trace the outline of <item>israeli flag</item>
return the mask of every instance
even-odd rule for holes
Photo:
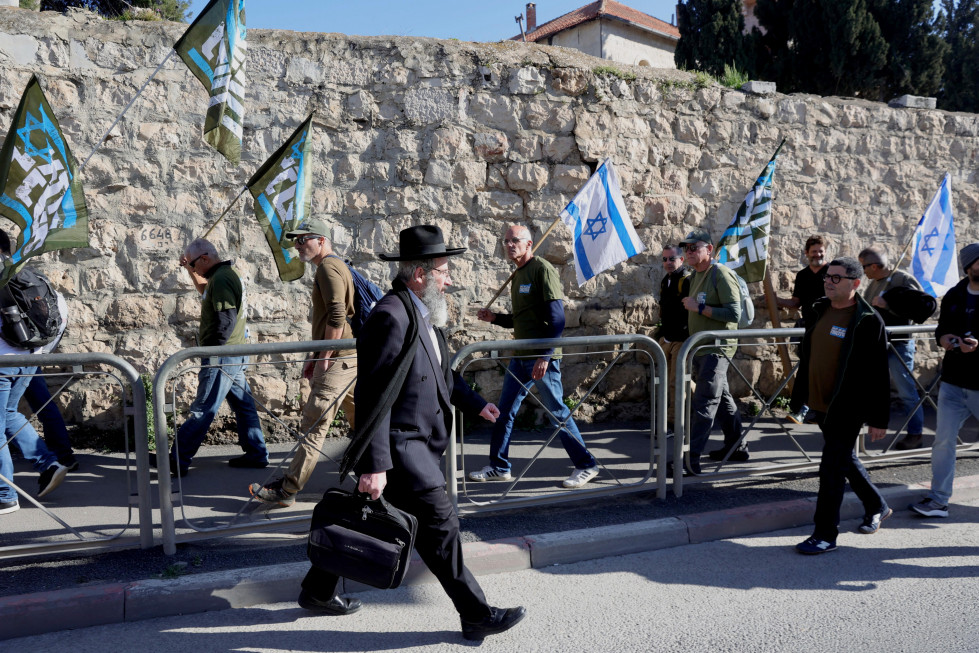
[[[645,250],[633,227],[622,198],[619,182],[610,159],[606,159],[560,215],[561,220],[574,232],[574,253],[577,280],[579,287],[601,272]]]
[[[919,222],[913,237],[912,275],[920,282],[925,292],[937,298],[941,297],[959,281],[959,270],[957,264],[950,181],[950,177],[947,172],[941,185]]]

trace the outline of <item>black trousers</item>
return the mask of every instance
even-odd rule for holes
[[[393,505],[417,518],[419,526],[414,547],[426,565],[441,584],[462,618],[471,621],[479,621],[491,614],[491,609],[478,583],[464,564],[461,538],[459,534],[459,522],[444,487],[414,493],[406,491],[385,491],[384,497]],[[311,567],[302,583],[302,588],[318,599],[328,600],[338,593],[340,578],[330,573]]]
[[[881,494],[872,483],[866,470],[857,458],[854,448],[863,424],[847,421],[833,420],[830,416],[817,422],[823,432],[824,444],[819,470],[819,487],[814,522],[815,526],[813,536],[819,539],[835,543],[839,532],[840,512],[847,480],[853,491],[863,503],[865,514],[872,515],[882,511],[885,503]]]

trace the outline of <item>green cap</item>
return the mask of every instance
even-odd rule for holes
[[[293,239],[305,235],[311,234],[325,237],[329,237],[329,231],[325,222],[318,219],[309,219],[303,221],[293,230],[286,233],[286,237]]]
[[[710,235],[706,230],[696,229],[687,234],[687,235],[683,240],[679,241],[678,245],[684,245],[695,244],[698,242],[703,242],[707,244],[712,244],[712,240]]]

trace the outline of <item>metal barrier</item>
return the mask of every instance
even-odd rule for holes
[[[683,433],[683,438],[675,438],[672,454],[673,460],[682,460],[690,447],[690,424],[692,371],[691,367],[694,354],[702,348],[718,346],[723,339],[736,339],[738,348],[791,346],[790,338],[799,338],[805,333],[803,328],[780,328],[776,329],[754,329],[727,331],[708,331],[694,334],[685,342],[678,355],[678,371],[674,390],[677,409],[675,424],[676,433]],[[800,443],[797,436],[806,433],[802,428],[787,425],[785,421],[774,414],[772,407],[780,393],[785,389],[798,369],[798,362],[790,372],[778,381],[776,389],[770,397],[764,397],[747,379],[737,366],[736,361],[732,361],[731,368],[737,371],[750,387],[754,397],[762,403],[761,409],[748,426],[743,429],[742,441],[752,433],[762,416],[767,412],[774,420],[776,429],[788,438],[804,461],[760,466],[756,464],[744,469],[721,471],[727,464],[727,458],[717,463],[717,471],[695,475],[696,479],[684,479],[682,465],[674,465],[673,486],[675,496],[681,497],[684,483],[693,480],[724,479],[817,469],[820,457],[811,455]],[[937,409],[932,395],[940,377],[937,373],[934,379],[926,388],[915,378],[916,385],[919,391],[919,400],[880,454],[867,452],[863,437],[858,439],[858,453],[864,463],[900,460],[930,455],[930,447],[903,451],[892,451],[891,448],[906,427],[912,414],[927,401]],[[889,339],[909,335],[933,335],[936,325],[887,327]],[[958,451],[979,449],[979,443],[967,444],[959,443]],[[817,452],[821,450],[821,435],[815,442]]]
[[[164,552],[169,555],[175,553],[177,540],[181,541],[251,532],[280,529],[293,525],[308,523],[310,512],[298,514],[294,511],[279,518],[271,517],[266,509],[261,522],[244,518],[253,516],[247,510],[262,507],[244,493],[223,499],[236,509],[226,523],[208,526],[202,525],[186,515],[183,477],[175,476],[176,493],[165,479],[170,479],[170,464],[166,437],[158,436],[157,441],[157,457],[162,536]],[[353,349],[357,345],[354,339],[333,341],[308,341],[191,348],[181,351],[166,359],[155,376],[152,397],[156,434],[168,433],[167,416],[175,414],[176,384],[171,388],[170,401],[167,401],[167,387],[180,375],[214,365],[179,366],[187,360],[226,357],[245,357],[263,355],[306,354],[327,350]],[[256,398],[257,408],[273,418],[276,422],[290,431],[295,441],[289,451],[283,455],[279,463],[263,473],[269,481],[290,459],[305,435],[288,426]],[[194,533],[179,536],[176,532],[175,503],[180,503],[183,521]],[[245,368],[285,363],[302,363],[303,359],[291,361],[247,362]],[[344,392],[334,402],[341,402]]]
[[[552,427],[549,434],[528,462],[505,487],[500,498],[483,501],[476,500],[469,494],[465,472],[463,420],[457,415],[447,454],[447,489],[454,507],[463,514],[497,509],[535,506],[648,489],[647,482],[656,471],[657,494],[661,499],[666,497],[666,424],[667,374],[665,353],[653,339],[641,335],[609,335],[552,339],[492,341],[475,343],[464,347],[453,357],[450,367],[462,373],[477,363],[490,361],[505,374],[512,374],[497,353],[501,350],[522,351],[562,347],[562,359],[584,356],[591,358],[606,354],[612,358],[572,409],[568,419],[594,394],[596,388],[615,366],[627,356],[644,357],[649,364],[649,430],[643,432],[648,438],[648,462],[640,480],[622,484],[600,459],[599,464],[616,483],[610,487],[587,486],[576,490],[538,494],[531,491],[528,496],[508,498],[509,494],[524,480],[527,473],[562,429],[567,420],[561,421],[531,393],[547,414]],[[469,506],[459,507],[461,475],[462,495],[470,501]],[[584,353],[568,353],[567,347],[589,348]],[[490,354],[482,358],[469,358],[481,352]],[[484,397],[492,402],[496,398]],[[460,470],[459,459],[463,462]]]
[[[150,476],[147,457],[148,446],[145,391],[138,372],[127,362],[115,356],[99,353],[74,353],[70,354],[12,355],[2,357],[4,367],[38,367],[38,372],[30,376],[66,379],[53,395],[52,400],[80,378],[102,376],[118,384],[120,389],[123,438],[125,495],[123,505],[126,515],[125,524],[106,526],[104,512],[91,509],[93,499],[100,500],[112,495],[113,486],[105,481],[119,475],[113,463],[82,471],[87,474],[102,473],[99,484],[80,485],[81,473],[69,475],[52,499],[63,503],[56,510],[42,504],[30,494],[14,484],[14,479],[3,479],[17,489],[21,502],[29,502],[40,512],[23,510],[3,516],[4,541],[9,542],[20,539],[22,543],[0,546],[0,559],[77,550],[135,547],[150,548],[153,544],[152,504],[150,490]],[[138,538],[122,536],[132,528],[134,505],[138,516]],[[59,525],[58,529],[42,536],[45,517]],[[73,485],[76,489],[68,502],[60,499]],[[131,454],[135,457],[135,489],[132,481]],[[129,449],[130,436],[129,417],[131,417],[134,452]],[[85,518],[96,523],[70,525],[69,521],[80,521]],[[69,371],[43,372],[49,368],[69,368]],[[103,366],[114,370],[90,369],[95,366]]]

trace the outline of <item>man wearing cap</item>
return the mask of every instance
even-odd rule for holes
[[[472,481],[506,480],[511,478],[508,452],[513,423],[531,382],[537,388],[541,402],[555,417],[566,425],[559,432],[560,440],[575,468],[562,485],[567,488],[580,488],[599,474],[597,461],[588,450],[563,398],[563,388],[560,370],[560,348],[522,352],[511,360],[504,378],[500,401],[501,418],[494,427],[490,448],[490,465],[468,474]],[[563,294],[557,272],[549,262],[533,255],[533,244],[529,230],[522,225],[512,225],[506,230],[503,242],[507,257],[516,264],[517,269],[510,283],[512,314],[498,314],[483,308],[477,314],[478,319],[513,329],[516,339],[559,338],[564,328]]]
[[[891,382],[905,411],[905,415],[911,415],[907,425],[907,435],[894,445],[894,449],[903,450],[915,449],[922,447],[924,415],[923,408],[918,406],[919,396],[913,375],[916,347],[914,335],[889,335],[888,365]],[[881,249],[867,247],[857,255],[869,282],[863,296],[881,316],[886,326],[906,326],[911,324],[911,320],[897,311],[895,306],[890,306],[884,296],[886,292],[896,288],[908,288],[921,292],[923,287],[914,277],[902,271],[890,269],[887,254]]]
[[[719,420],[724,436],[724,447],[709,453],[712,459],[742,462],[749,459],[747,447],[742,442],[742,427],[739,409],[729,389],[727,375],[730,362],[729,358],[734,355],[736,341],[726,338],[719,346],[701,347],[693,357],[692,374],[696,387],[691,403],[690,446],[688,473],[701,473],[700,457],[708,441],[715,419]],[[685,248],[687,265],[695,271],[690,281],[688,296],[681,301],[688,314],[688,328],[691,336],[702,331],[736,330],[741,314],[739,287],[734,273],[726,266],[717,264],[712,257],[713,248],[710,235],[704,230],[693,230],[678,244]]]
[[[939,343],[946,351],[941,369],[941,384],[939,392],[936,435],[932,450],[932,474],[931,490],[923,500],[910,506],[915,512],[927,517],[948,517],[948,502],[952,494],[958,433],[970,414],[979,418],[979,357],[976,353],[979,331],[979,242],[968,245],[961,250],[959,260],[966,277],[946,293],[942,300],[939,320],[935,334]]]
[[[442,329],[449,315],[444,289],[450,285],[449,258],[463,253],[466,248],[446,248],[440,228],[429,224],[401,230],[398,254],[380,254],[381,260],[399,262],[392,288],[375,306],[357,340],[358,369],[362,372],[354,394],[359,413],[357,430],[341,464],[341,476],[352,468],[358,478],[358,490],[376,499],[383,493],[391,504],[418,517],[418,528],[415,549],[451,599],[461,619],[464,638],[475,640],[510,629],[525,616],[524,608],[497,608],[489,606],[478,583],[464,564],[458,519],[447,496],[440,461],[450,438],[454,404],[493,422],[500,412],[472,391],[457,373],[449,372],[449,355]],[[298,604],[305,609],[332,615],[350,614],[362,608],[359,599],[339,597],[339,578],[312,566],[303,582]]]
[[[257,499],[265,503],[291,507],[295,502],[295,496],[306,485],[317,463],[325,440],[340,404],[351,427],[355,424],[354,390],[357,374],[355,350],[326,350],[313,353],[303,365],[303,375],[310,383],[310,394],[303,409],[301,425],[302,439],[284,476],[264,486],[253,482],[248,491]],[[285,235],[294,240],[300,259],[316,266],[312,297],[312,340],[337,340],[353,338],[348,318],[353,317],[355,309],[353,280],[349,269],[342,259],[334,255],[331,241],[326,237],[327,227],[323,220],[307,220]]]
[[[229,466],[241,468],[267,468],[268,456],[260,421],[244,371],[246,356],[223,356],[203,359],[198,376],[198,389],[187,418],[177,431],[174,447],[170,454],[171,474],[185,476],[222,403],[226,399],[235,416],[239,443],[245,454],[229,460]],[[244,344],[246,339],[246,303],[243,283],[229,260],[221,260],[214,245],[202,237],[188,244],[179,261],[201,295],[201,318],[197,340],[200,347]]]
[[[667,359],[668,397],[668,427],[672,432],[675,413],[675,384],[678,355],[689,334],[688,313],[683,306],[682,301],[689,291],[690,272],[684,265],[683,247],[668,245],[662,251],[662,263],[665,274],[661,282],[660,307],[661,325],[658,334],[658,341]]]

